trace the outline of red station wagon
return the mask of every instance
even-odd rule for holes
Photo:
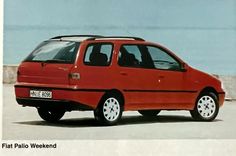
[[[149,42],[137,37],[111,36],[81,35],[73,35],[69,36],[58,36],[43,42],[20,64],[17,74],[17,82],[15,86],[16,99],[19,105],[36,107],[40,117],[46,121],[53,122],[60,120],[66,111],[81,110],[93,110],[95,118],[100,123],[106,125],[113,125],[117,123],[121,117],[123,111],[137,111],[144,116],[148,117],[155,116],[162,110],[189,110],[192,117],[196,120],[207,121],[211,121],[215,119],[219,111],[219,107],[223,105],[225,95],[221,83],[217,78],[193,68],[188,65],[167,48],[159,44]]]

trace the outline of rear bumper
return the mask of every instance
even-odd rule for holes
[[[15,87],[15,93],[18,104],[25,106],[39,107],[44,106],[48,106],[49,107],[54,106],[59,107],[63,107],[74,110],[75,109],[91,110],[96,108],[101,98],[105,92],[105,90],[93,89],[79,89],[75,87],[66,87],[54,88],[51,86],[46,86],[26,85],[21,85],[17,84],[13,87]],[[29,95],[31,89],[42,90],[48,90],[52,91],[52,99],[48,99],[32,98]]]
[[[79,110],[93,110],[93,108],[89,106],[79,103],[71,101],[63,100],[55,100],[41,99],[23,98],[16,98],[17,103],[23,106],[35,107],[39,108],[37,107],[55,108],[55,107],[58,108],[65,109],[66,111]]]

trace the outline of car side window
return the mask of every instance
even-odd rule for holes
[[[145,68],[153,68],[153,64],[151,59],[150,56],[146,55],[149,53],[145,52],[145,50],[144,45],[123,45],[122,47],[121,45],[120,51],[118,57],[118,64],[121,66],[128,67]]]
[[[160,48],[159,48],[152,46],[147,46],[148,51],[153,61],[154,65],[156,69],[175,70],[180,70],[181,68],[181,66],[179,62],[172,56]]]
[[[88,46],[85,53],[84,62],[85,65],[98,66],[108,66],[110,65],[112,53],[113,45],[109,43],[95,43],[88,45]]]

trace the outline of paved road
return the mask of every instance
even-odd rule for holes
[[[23,140],[34,139],[38,140],[43,139],[54,139],[63,140],[67,139],[71,140],[74,139],[78,140],[85,139],[159,139],[236,139],[236,102],[225,102],[225,105],[221,109],[217,119],[213,122],[199,122],[193,121],[188,111],[162,111],[159,116],[155,118],[149,119],[144,118],[136,112],[125,112],[119,125],[110,127],[98,126],[94,120],[92,112],[87,112],[75,111],[66,113],[62,120],[56,124],[50,124],[44,121],[39,117],[35,108],[24,107],[24,108],[18,105],[15,100],[13,85],[3,85],[3,139],[12,139]]]

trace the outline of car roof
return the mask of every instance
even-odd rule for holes
[[[84,41],[101,40],[126,40],[141,41],[145,41],[145,40],[139,37],[125,36],[109,36],[93,35],[67,35],[65,36],[57,36],[50,39],[51,40],[60,40],[71,41],[80,42]]]

